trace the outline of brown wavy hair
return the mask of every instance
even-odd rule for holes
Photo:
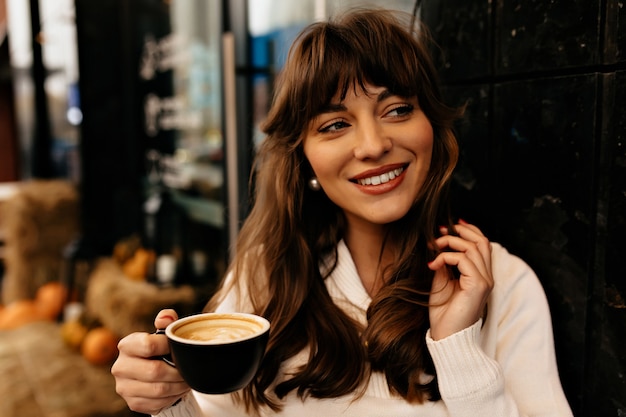
[[[273,103],[263,127],[266,137],[260,146],[251,183],[255,188],[255,200],[250,214],[242,226],[230,272],[247,287],[254,310],[271,321],[272,329],[264,362],[254,381],[243,391],[243,399],[250,410],[265,406],[280,410],[280,399],[293,390],[301,397],[331,398],[362,390],[372,370],[384,372],[391,390],[413,403],[440,399],[436,379],[423,379],[424,375],[435,375],[435,369],[425,344],[425,333],[429,327],[428,300],[433,274],[426,265],[436,254],[430,249],[439,225],[452,225],[448,210],[448,184],[458,156],[458,146],[451,126],[462,110],[446,106],[442,100],[425,28],[411,28],[409,16],[385,10],[360,9],[348,12],[333,20],[308,26],[295,41],[279,77]],[[393,93],[406,97],[415,96],[434,129],[434,144],[429,175],[414,205],[402,219],[388,225],[386,240],[400,248],[394,261],[385,271],[385,285],[374,297],[368,311],[368,325],[363,329],[334,304],[327,291],[319,266],[321,259],[337,260],[337,245],[344,235],[346,223],[342,210],[320,192],[311,191],[306,185],[313,172],[303,153],[303,139],[309,123],[340,90],[344,97],[349,88],[364,88],[366,84],[386,87]],[[287,380],[279,382],[270,393],[281,363],[309,347],[309,361]],[[214,309],[229,288],[224,287],[206,308]]]

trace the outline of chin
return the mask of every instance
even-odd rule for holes
[[[387,213],[383,216],[371,216],[365,219],[373,224],[384,225],[390,224],[403,218],[407,214],[408,210],[406,211],[400,211],[392,213]]]

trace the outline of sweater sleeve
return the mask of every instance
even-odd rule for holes
[[[231,395],[229,394],[209,395],[200,393],[192,390],[174,405],[164,409],[157,415],[152,417],[248,417],[251,415],[246,411],[245,406],[235,404]]]
[[[163,409],[160,413],[152,417],[199,417],[204,416],[193,394],[190,392],[174,405],[167,408]]]
[[[573,415],[564,395],[557,370],[550,312],[543,288],[533,271],[520,259],[510,254],[498,244],[493,246],[493,269],[495,286],[488,302],[489,310],[485,324],[481,320],[468,328],[447,338],[435,342],[427,332],[427,344],[436,368],[441,395],[451,417],[477,417],[488,416],[511,417],[522,416],[567,417]]]
[[[436,368],[440,392],[451,416],[458,417],[479,417],[488,416],[513,417],[521,416],[511,398],[504,393],[504,376],[501,368],[497,361],[488,357],[482,350],[478,342],[482,320],[480,320],[469,328],[441,340],[435,341],[430,337],[430,330],[427,334],[427,344]]]

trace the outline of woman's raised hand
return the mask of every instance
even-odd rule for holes
[[[169,346],[166,336],[160,334],[134,333],[122,339],[119,344],[119,356],[111,370],[116,382],[116,392],[124,398],[131,410],[142,413],[155,414],[179,400],[190,389],[175,368],[158,359],[161,356],[169,353]],[[178,318],[177,313],[173,310],[167,309],[159,312],[154,322],[157,329],[162,329]]]
[[[428,264],[429,268],[435,271],[429,302],[430,332],[433,340],[439,340],[462,330],[472,325],[482,317],[488,296],[493,288],[494,283],[491,268],[491,244],[478,228],[461,220],[455,227],[456,235],[451,234],[446,228],[441,228],[442,236],[436,240],[436,244],[442,252],[432,261]],[[458,278],[451,275],[446,265],[456,267],[460,274]]]

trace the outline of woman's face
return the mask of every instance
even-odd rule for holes
[[[382,225],[399,219],[405,215],[414,203],[427,177],[431,160],[433,143],[433,128],[414,97],[409,98],[392,95],[386,88],[366,85],[367,92],[351,88],[343,102],[336,96],[327,108],[322,111],[310,124],[305,134],[304,152],[326,195],[344,211],[349,225],[364,223]]]

